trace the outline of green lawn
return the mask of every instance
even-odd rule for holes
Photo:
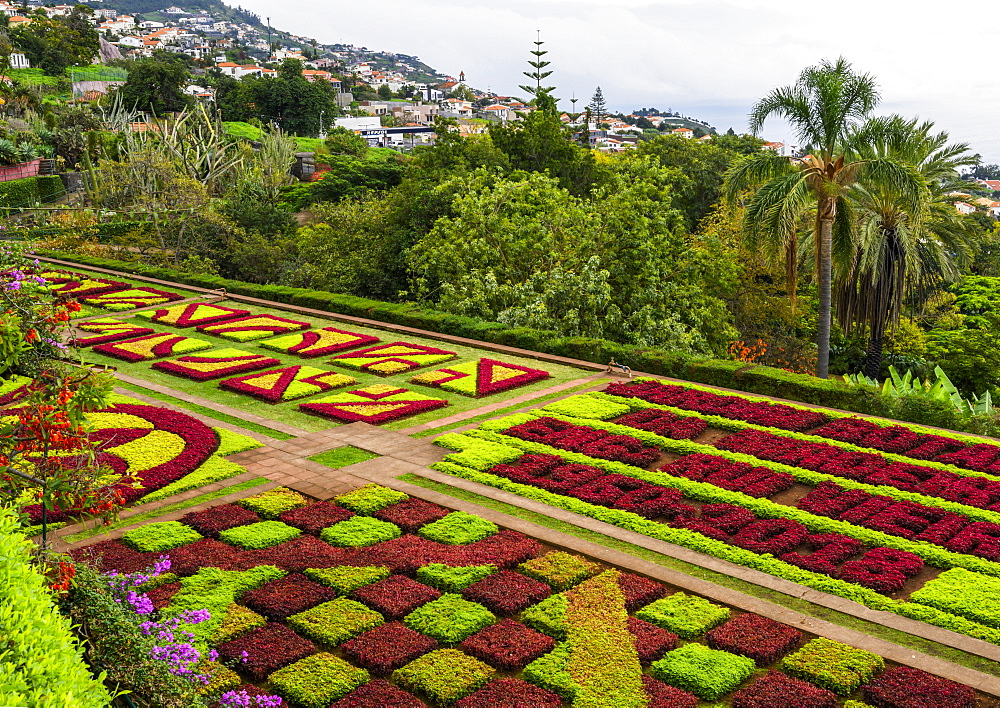
[[[380,457],[378,454],[358,448],[353,446],[347,445],[323,452],[308,458],[309,459],[332,468],[337,469],[368,460]]]

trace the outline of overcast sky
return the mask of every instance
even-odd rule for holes
[[[610,108],[627,112],[642,107],[668,108],[708,122],[723,132],[730,127],[744,133],[748,108],[771,88],[792,83],[804,66],[843,55],[859,70],[877,76],[883,98],[880,110],[932,120],[956,141],[965,141],[988,162],[1000,163],[1000,136],[992,122],[1000,117],[1000,97],[988,58],[998,43],[1000,29],[987,13],[959,11],[964,7],[896,0],[842,0],[836,4],[795,0],[380,0],[372,3],[333,3],[329,0],[228,0],[271,19],[273,26],[328,43],[338,42],[414,55],[446,75],[464,71],[471,86],[516,96],[537,29],[541,29],[562,109],[570,110],[569,98],[575,93],[583,107],[600,84]],[[793,144],[797,141],[778,121],[766,124],[763,137]]]

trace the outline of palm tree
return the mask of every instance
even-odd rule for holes
[[[770,244],[772,250],[785,250],[790,288],[794,294],[798,224],[815,205],[813,233],[819,296],[817,377],[828,377],[831,316],[832,255],[836,236],[839,248],[849,248],[851,227],[846,197],[856,183],[885,183],[916,200],[919,182],[909,169],[889,159],[849,160],[845,147],[849,131],[868,116],[880,99],[873,76],[855,73],[844,58],[833,62],[825,61],[803,70],[795,84],[773,90],[753,107],[749,117],[750,131],[757,136],[769,116],[787,119],[802,145],[811,145],[811,155],[793,162],[767,150],[737,165],[727,175],[723,195],[732,203],[747,189],[759,186],[747,205],[743,229],[749,243],[759,245]]]
[[[876,380],[880,371],[884,337],[887,327],[896,325],[903,302],[945,282],[951,282],[959,277],[959,263],[970,258],[970,234],[948,195],[960,187],[958,167],[976,164],[976,156],[969,153],[967,144],[949,144],[947,132],[932,133],[935,124],[892,116],[871,119],[848,136],[848,144],[856,158],[865,161],[889,159],[911,166],[923,181],[922,200],[915,206],[909,197],[884,184],[857,184],[850,195],[858,214],[853,247],[836,283],[837,320],[846,333],[868,328],[868,343],[864,374]]]

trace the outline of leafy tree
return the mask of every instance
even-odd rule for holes
[[[797,226],[801,218],[814,203],[816,210],[813,233],[818,286],[817,359],[816,375],[826,379],[829,369],[834,233],[838,235],[838,246],[849,244],[852,225],[845,203],[848,191],[859,182],[883,183],[909,190],[913,204],[917,202],[920,185],[911,171],[888,159],[850,161],[845,152],[847,134],[852,127],[867,117],[877,104],[879,98],[874,78],[867,74],[857,74],[844,58],[833,62],[825,61],[802,71],[795,85],[774,89],[754,106],[750,115],[750,127],[753,135],[758,135],[766,118],[776,116],[785,118],[797,133],[800,143],[812,145],[812,155],[795,164],[771,151],[764,151],[739,164],[728,174],[725,192],[729,202],[734,203],[746,189],[759,186],[748,203],[744,227],[749,243],[785,253],[790,285],[794,283],[797,264]]]
[[[48,18],[43,12],[33,13],[31,24],[9,30],[11,42],[24,52],[33,67],[40,68],[47,74],[53,76],[62,76],[68,67],[76,65],[89,65],[99,51],[99,36],[91,20],[93,11],[85,5],[76,5],[69,13]]]
[[[315,201],[339,201],[346,198],[358,198],[373,192],[385,191],[397,185],[402,181],[404,169],[397,154],[387,151],[374,154],[364,159],[349,155],[332,156],[328,161],[330,169],[314,187],[313,194]]]
[[[378,94],[379,98],[385,101],[389,101],[393,99],[393,94],[391,89],[387,85],[383,84],[378,89],[376,93]]]
[[[129,68],[128,78],[116,93],[125,106],[158,116],[162,116],[167,113],[180,112],[192,105],[195,99],[183,91],[189,76],[187,68],[181,63],[150,60],[142,60],[133,63]]]
[[[351,155],[357,157],[363,157],[367,152],[369,147],[366,140],[352,131],[342,126],[338,126],[329,131],[324,143],[328,151],[334,155]]]

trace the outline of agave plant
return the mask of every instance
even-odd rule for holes
[[[959,412],[966,415],[993,414],[994,410],[991,394],[988,390],[981,395],[970,400],[964,398],[940,366],[936,366],[934,372],[936,379],[924,381],[917,377],[910,370],[901,375],[894,366],[889,366],[890,377],[885,380],[881,386],[883,395],[895,399],[913,395],[921,395],[935,400],[951,402]],[[879,388],[879,382],[870,378],[861,373],[846,376],[848,382],[858,385],[865,384]]]
[[[15,164],[21,161],[21,152],[18,147],[13,141],[6,138],[0,138],[0,164],[8,165]]]

